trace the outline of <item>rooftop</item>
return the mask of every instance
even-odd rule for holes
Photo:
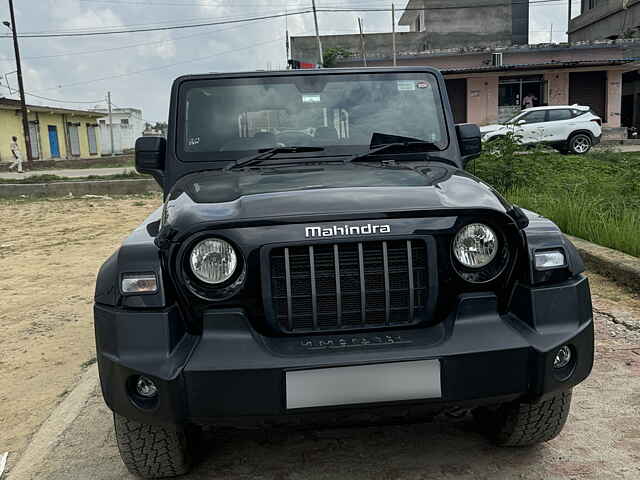
[[[97,118],[102,115],[92,111],[76,109],[70,109],[58,107],[37,105],[31,105],[27,104],[27,110],[35,112],[39,112],[56,113],[74,115],[88,116]],[[18,110],[21,108],[21,104],[19,100],[12,99],[4,97],[0,97],[0,110]]]

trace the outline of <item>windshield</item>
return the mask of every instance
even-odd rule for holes
[[[435,76],[425,72],[411,73],[397,73],[299,75],[187,81],[181,86],[178,136],[179,156],[186,160],[230,160],[263,149],[294,146],[333,147],[334,152],[346,154],[366,150],[369,146],[374,132],[411,138],[431,143],[438,148],[445,148],[447,143],[442,104]]]
[[[513,124],[517,122],[526,112],[519,112],[519,113],[512,117],[508,120],[502,123],[505,124]]]

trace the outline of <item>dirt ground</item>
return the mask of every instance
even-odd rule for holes
[[[42,201],[0,201],[0,453],[10,451],[10,465],[26,445],[30,437],[75,383],[85,366],[95,361],[95,352],[92,322],[92,308],[95,279],[98,269],[124,238],[151,212],[161,204],[160,195],[112,200],[102,198],[80,199],[53,199]]]
[[[569,423],[561,436],[547,445],[525,450],[500,450],[490,447],[474,433],[468,421],[441,421],[410,426],[393,426],[275,435],[229,433],[206,442],[209,453],[191,478],[409,478],[560,478],[565,479],[640,478],[640,296],[622,289],[603,277],[591,273],[597,335],[596,365],[590,378],[576,389]],[[160,204],[159,196],[117,198],[63,199],[40,201],[0,202],[0,453],[10,451],[9,466],[13,465],[41,423],[72,388],[84,369],[95,361],[91,310],[95,275],[101,263],[111,254],[123,238]],[[65,449],[56,450],[49,473],[38,478],[123,478],[124,471],[118,460],[107,412],[97,392],[89,407],[67,434]]]

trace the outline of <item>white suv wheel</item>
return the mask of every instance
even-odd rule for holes
[[[573,136],[569,143],[570,151],[576,154],[583,154],[587,153],[590,149],[592,145],[591,139],[588,135],[584,134],[578,134]]]

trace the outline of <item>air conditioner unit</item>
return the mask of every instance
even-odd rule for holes
[[[496,53],[492,53],[492,66],[502,66],[503,64],[503,56],[502,52],[498,52]]]

